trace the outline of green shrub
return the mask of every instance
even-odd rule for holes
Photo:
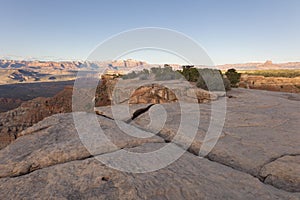
[[[231,90],[231,82],[227,79],[229,78],[224,78],[223,76],[223,81],[226,92],[227,91]]]
[[[124,79],[132,79],[137,77],[138,76],[136,72],[134,71],[133,71],[121,77]]]
[[[199,74],[198,69],[197,69],[192,66],[183,66],[183,71],[182,69],[181,73],[185,78],[187,80],[191,82],[197,82],[199,78]]]
[[[173,71],[172,67],[171,67],[167,65],[166,64],[164,68],[158,67],[160,68],[151,68],[151,73],[153,73],[155,78],[155,80],[160,80],[158,81],[165,80],[171,80],[180,79],[181,77],[180,73],[176,72],[178,71]]]
[[[233,69],[228,69],[225,73],[226,77],[227,77],[231,84],[231,87],[237,87],[239,82],[240,82],[240,80],[241,74],[236,71],[236,70],[232,68]]]
[[[219,70],[213,69],[209,69],[205,68],[207,69],[199,69],[199,77],[196,86],[202,89],[206,90],[215,91],[219,91],[230,90],[230,87],[227,80],[223,77],[222,72]]]
[[[230,84],[228,80],[224,78],[220,70],[212,69],[198,69],[193,66],[183,66],[183,70],[174,71],[171,66],[165,64],[163,68],[159,67],[154,67],[149,70],[145,69],[139,72],[134,71],[122,77],[124,79],[129,79],[138,78],[141,80],[146,80],[152,78],[159,81],[168,80],[176,80],[180,79],[184,77],[188,81],[192,82],[196,82],[196,86],[205,90],[220,91],[229,90],[230,90]]]

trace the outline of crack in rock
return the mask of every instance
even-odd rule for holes
[[[133,114],[130,120],[129,120],[125,123],[130,123],[130,122],[138,117],[149,110],[153,105],[154,105],[156,104],[151,104],[147,106],[147,107],[136,110]]]
[[[280,189],[291,192],[300,192],[300,169],[298,168],[300,163],[300,154],[286,154],[270,159],[270,161],[264,164],[261,168],[259,172],[259,179],[266,184],[268,184]]]

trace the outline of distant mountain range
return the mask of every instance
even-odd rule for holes
[[[228,69],[233,68],[241,70],[254,70],[273,69],[300,69],[300,62],[296,62],[278,63],[273,63],[273,62],[269,60],[264,63],[251,63],[235,64],[231,64],[219,65],[218,68],[223,69]]]
[[[142,69],[150,66],[148,63],[131,59],[126,60],[121,60],[101,62],[77,61],[66,61],[62,62],[48,61],[28,61],[6,60],[0,60],[0,85],[5,84],[11,84],[23,82],[43,82],[60,81],[75,80],[78,71],[95,71],[99,69],[107,69],[107,73],[115,74],[120,73],[124,74],[126,73],[135,67]]]
[[[35,69],[62,70],[77,70],[96,69],[102,67],[106,67],[114,69],[114,68],[117,69],[119,67],[124,68],[129,67],[129,68],[141,66],[148,65],[148,63],[131,59],[126,60],[104,61],[103,62],[75,61],[65,61],[61,62],[49,61],[29,61],[7,60],[0,60],[0,69],[30,69],[37,70]]]
[[[77,71],[84,70],[90,70],[97,69],[102,67],[106,67],[111,70],[121,70],[125,71],[136,67],[139,68],[148,68],[152,67],[159,66],[158,64],[150,64],[146,62],[132,59],[125,60],[106,61],[100,62],[78,61],[65,61],[61,62],[47,61],[28,61],[6,60],[0,60],[0,69],[25,69],[40,70],[38,69],[45,70],[62,70],[60,71],[71,70]],[[300,69],[300,62],[275,63],[271,61],[267,61],[264,63],[257,63],[259,62],[251,63],[227,64],[221,65],[217,65],[216,67],[223,70],[233,68],[241,70],[272,69]],[[180,69],[182,65],[176,64],[171,64],[169,65],[176,69]],[[200,65],[195,67],[203,68],[208,66],[202,66]]]

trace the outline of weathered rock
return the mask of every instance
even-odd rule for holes
[[[285,189],[292,192],[300,192],[300,154],[298,155],[284,156],[280,158],[276,159],[276,160],[265,165],[262,169],[260,173],[260,176],[264,178],[264,182],[275,186],[279,188]]]
[[[300,139],[299,130],[300,118],[298,110],[300,101],[297,101],[300,95],[294,94],[292,98],[296,100],[291,100],[291,94],[285,93],[277,93],[265,91],[260,91],[240,89],[235,89],[229,94],[236,98],[228,98],[225,124],[219,140],[213,150],[208,154],[207,158],[211,160],[231,167],[238,170],[251,174],[252,176],[261,178],[261,169],[269,162],[284,155],[296,155],[300,154],[300,149],[299,144]],[[189,151],[197,155],[203,143],[209,125],[211,113],[209,112],[210,108],[210,104],[199,104],[200,112],[200,121],[198,130],[194,140],[189,137],[185,137],[177,138],[176,143],[180,145],[191,143]],[[166,140],[171,141],[177,133],[181,118],[180,108],[174,104],[158,105],[163,106],[167,113],[168,119],[158,134]],[[147,129],[152,130],[151,121],[156,118],[150,117],[151,113],[157,106],[152,106],[148,112],[135,119],[133,125]],[[290,191],[292,187],[288,184],[281,184],[280,188]],[[265,182],[276,186],[276,180],[272,181]],[[296,177],[292,185],[299,184],[298,180]],[[186,112],[193,114],[193,111]]]
[[[114,80],[115,84],[114,92],[113,90],[110,94],[109,97],[114,104],[131,104],[164,103],[168,103],[172,102],[183,101],[191,103],[199,103],[208,102],[212,100],[216,100],[220,94],[218,94],[201,89],[194,86],[187,81],[179,80],[158,81],[152,80],[125,80],[120,79]]]
[[[167,167],[154,172],[139,174],[132,174],[119,171],[110,168],[102,164],[94,158],[72,161],[41,169],[28,174],[12,178],[0,178],[0,185],[1,191],[6,191],[0,194],[0,199],[30,199],[34,198],[45,199],[51,198],[60,199],[162,199],[298,199],[300,194],[294,194],[279,190],[262,183],[257,179],[251,176],[220,164],[200,158],[189,153],[185,153],[181,158]],[[136,152],[153,151],[153,149],[161,148],[164,144],[147,143],[131,150]]]
[[[96,95],[92,93],[93,97],[89,97],[89,87],[79,91],[75,97],[79,98],[81,107],[74,111],[87,111],[87,107],[91,108],[95,107],[111,105],[112,102],[120,103],[124,105],[133,104],[166,103],[178,101],[178,97],[181,101],[194,102],[206,102],[217,99],[218,95],[196,88],[190,88],[191,86],[185,82],[179,81],[167,81],[152,85],[148,85],[146,80],[143,84],[147,84],[137,89],[133,86],[137,83],[135,81],[127,80],[118,85],[119,86],[115,89],[118,80],[102,80],[101,84],[96,89]],[[73,87],[66,87],[65,89],[53,97],[49,98],[36,98],[27,102],[25,102],[19,107],[4,113],[0,113],[0,149],[5,147],[10,143],[15,140],[17,134],[27,128],[47,117],[59,113],[65,113],[72,112],[72,103]],[[171,90],[158,84],[169,86],[175,90],[177,97]],[[110,116],[108,109],[104,107],[103,111],[105,115]],[[86,106],[81,102],[87,102]],[[102,108],[98,109],[101,113]],[[123,117],[123,114],[118,115]],[[91,100],[95,97],[94,101]]]
[[[52,116],[29,128],[19,134],[18,139],[7,147],[0,151],[0,177],[6,177],[17,176],[31,172],[38,169],[74,160],[84,159],[92,155],[87,151],[81,139],[85,136],[83,132],[80,138],[75,128],[72,114],[60,114]],[[156,136],[148,138],[137,138],[128,135],[118,128],[117,124],[112,120],[107,119],[103,117],[96,116],[99,120],[102,128],[105,134],[113,144],[108,143],[96,137],[89,135],[89,142],[99,142],[94,150],[91,145],[89,150],[93,150],[93,154],[97,155],[127,147],[137,146],[146,142],[164,142],[164,140]],[[88,118],[95,114],[81,113],[82,118]],[[132,132],[138,130],[132,128]],[[98,129],[99,133],[102,130]],[[85,128],[88,130],[88,126]]]
[[[178,101],[175,94],[170,90],[164,87],[154,84],[153,84],[149,86],[143,86],[135,90],[131,96],[129,100],[129,104],[137,104],[141,103],[145,104],[150,103],[158,104],[161,103],[174,102]]]
[[[186,104],[182,113],[178,103],[159,104],[151,107],[132,121],[125,122],[127,118],[110,119],[100,116],[96,118],[99,122],[106,135],[116,146],[100,141],[88,130],[81,135],[77,134],[71,114],[62,114],[53,116],[22,132],[14,142],[0,151],[0,189],[7,192],[0,194],[0,199],[17,198],[45,198],[49,196],[55,198],[80,198],[163,199],[265,199],[300,199],[299,186],[299,157],[300,153],[299,140],[299,95],[240,89],[235,89],[229,93],[233,98],[222,97],[227,99],[227,115],[223,131],[215,147],[205,158],[198,157],[199,150],[202,146],[208,128],[211,115],[211,104]],[[120,149],[135,152],[149,152],[170,144],[177,148],[184,148],[191,143],[191,145],[181,158],[170,165],[157,171],[143,174],[134,174],[117,171],[97,162],[96,158],[112,158]],[[194,139],[188,130],[183,130],[180,137],[176,137],[182,114],[187,117],[186,126],[193,126],[191,130],[197,130]],[[91,159],[91,154],[82,144],[80,139],[88,138],[93,145],[92,151],[95,157]],[[78,113],[82,118],[82,125],[88,126],[92,113]],[[134,168],[134,164],[121,157],[110,161],[112,165],[122,160]],[[195,124],[191,119],[196,119],[199,114],[195,106],[200,108],[199,125]],[[145,129],[150,131],[150,138],[142,137]],[[129,114],[133,114],[135,109],[141,109],[132,105]],[[150,160],[148,165],[156,165],[160,164]],[[94,130],[97,136],[98,129]]]

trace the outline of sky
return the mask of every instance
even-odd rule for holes
[[[127,30],[145,27],[158,27],[170,29],[183,33],[197,42],[207,53],[215,64],[254,62],[263,62],[268,59],[277,62],[300,61],[300,0],[294,0],[188,0],[184,1],[176,0],[100,0],[96,1],[90,0],[83,1],[69,0],[0,0],[1,9],[0,16],[0,58],[55,60],[85,60],[96,46],[100,43],[114,35]],[[160,55],[150,56],[148,52],[130,56],[137,59],[146,60],[151,63],[160,62],[174,63],[179,61],[173,56]]]

